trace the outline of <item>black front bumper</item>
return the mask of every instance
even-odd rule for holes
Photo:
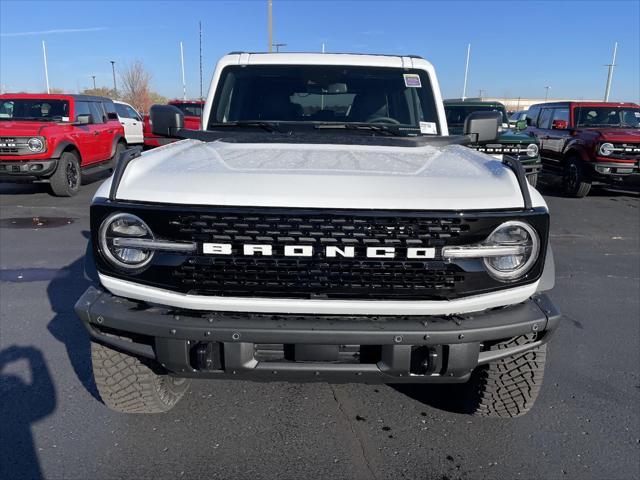
[[[546,342],[560,320],[560,313],[545,294],[539,294],[520,304],[480,313],[457,316],[359,316],[276,314],[182,311],[131,301],[90,286],[76,304],[75,310],[94,340],[124,352],[155,360],[173,374],[186,377],[231,378],[241,379],[386,383],[431,382],[464,382],[476,366],[536,348]],[[489,350],[490,344],[521,335],[531,336],[531,342],[517,347]]]
[[[595,162],[589,165],[588,173],[592,181],[605,184],[640,185],[640,160],[633,164],[628,163],[610,162]]]
[[[58,163],[58,159],[47,159],[43,160],[0,160],[0,179],[14,181],[35,181],[44,179],[49,177],[55,172]]]

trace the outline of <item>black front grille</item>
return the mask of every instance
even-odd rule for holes
[[[171,273],[176,281],[193,293],[235,296],[250,294],[276,296],[333,297],[367,297],[383,294],[387,297],[424,295],[434,291],[443,296],[454,293],[456,283],[464,280],[464,276],[457,266],[438,261],[409,261],[406,257],[407,247],[432,247],[445,244],[447,240],[458,238],[471,228],[459,218],[404,218],[379,216],[374,219],[365,217],[342,215],[278,215],[221,213],[217,214],[180,215],[168,223],[176,230],[176,236],[198,242],[230,243],[233,247],[233,255],[212,257],[203,255],[190,258]],[[377,247],[395,247],[397,258],[402,260],[385,261],[366,259],[366,248]],[[327,245],[354,246],[356,258],[326,258],[324,249]],[[310,245],[314,247],[314,256],[305,258],[283,257],[284,245]],[[244,256],[241,249],[244,244],[272,245],[274,256]]]
[[[29,137],[0,137],[0,154],[10,155],[14,155],[31,153],[28,148],[27,142]]]
[[[454,292],[456,283],[464,280],[464,275],[452,265],[447,266],[442,262],[402,261],[384,262],[353,259],[346,261],[328,261],[316,258],[308,260],[273,258],[199,258],[191,258],[172,273],[175,279],[194,293],[241,296],[251,292],[258,295],[277,296],[300,296],[321,298],[332,297],[336,298],[357,296],[364,298],[382,293],[386,296],[411,296],[436,292],[441,295],[449,295]],[[437,268],[431,263],[438,263]]]
[[[469,230],[470,226],[459,217],[411,218],[377,216],[373,217],[326,214],[302,215],[283,215],[235,214],[221,213],[219,214],[179,215],[176,219],[170,220],[169,224],[181,238],[186,238],[197,241],[241,242],[291,244],[332,244],[371,246],[401,246],[406,247],[442,245],[445,239],[455,238]]]
[[[198,250],[195,254],[157,253],[150,267],[135,276],[137,282],[185,293],[205,295],[304,298],[371,299],[447,299],[506,287],[487,275],[481,260],[470,259],[456,263],[442,261],[441,246],[473,244],[483,241],[497,225],[508,219],[525,219],[539,229],[541,238],[546,238],[548,219],[546,212],[505,212],[473,213],[379,212],[264,208],[146,207],[131,205],[123,209],[139,216],[145,220],[158,239],[198,242]],[[101,204],[92,205],[92,231],[95,235],[102,220],[113,210]],[[313,254],[308,257],[291,257],[283,255],[285,245],[313,246]],[[203,253],[203,243],[231,244],[230,255],[208,255]],[[244,255],[243,245],[270,245],[273,255]],[[98,268],[110,275],[130,279],[130,275],[115,270],[97,252]],[[435,258],[406,258],[410,248],[435,248]],[[325,248],[332,246],[342,249],[353,247],[354,257],[327,257]],[[393,248],[394,258],[371,258],[367,256],[368,248]],[[541,271],[534,268],[524,283],[534,281]]]
[[[610,158],[618,159],[631,160],[636,160],[640,159],[640,143],[626,143],[622,144],[614,144],[614,152],[610,156]]]

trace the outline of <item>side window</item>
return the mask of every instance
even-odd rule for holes
[[[115,104],[114,103],[110,101],[105,100],[102,102],[103,108],[107,115],[106,118],[108,121],[111,115],[111,119],[115,120],[117,119],[113,116],[116,112]]]
[[[114,113],[116,112],[114,103],[109,101],[102,101],[104,109],[107,113]]]
[[[562,120],[568,123],[569,121],[569,109],[567,108],[558,108],[553,110],[553,117],[552,121],[558,120]]]
[[[5,101],[0,104],[0,118],[11,118],[13,115],[14,102],[12,101]]]
[[[140,115],[131,107],[128,105],[126,105],[125,108],[128,113],[129,118],[140,121],[141,119]]]
[[[75,117],[74,121],[78,121],[78,116],[81,115],[93,115],[93,114],[90,110],[90,108],[88,102],[79,101],[75,102],[75,112],[74,110]]]
[[[118,103],[119,104],[115,104],[116,111],[119,117],[122,118],[130,118],[130,116],[126,106]]]
[[[89,102],[89,106],[91,113],[93,117],[93,123],[98,124],[105,123],[106,119],[106,114],[103,108],[102,102]]]
[[[538,128],[545,129],[549,129],[550,127],[553,110],[549,108],[545,108],[547,109],[542,109],[542,110],[539,121],[538,122]]]
[[[526,117],[527,125],[530,126],[537,126],[537,123],[538,115],[540,111],[539,107],[531,107],[526,113]]]

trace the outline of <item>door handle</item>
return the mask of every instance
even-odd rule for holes
[[[95,135],[99,135],[100,133],[100,131],[94,131],[93,135],[94,133],[94,137]]]
[[[123,125],[124,127],[125,123],[126,122],[120,122],[122,126]]]

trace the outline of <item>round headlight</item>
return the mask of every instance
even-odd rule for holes
[[[604,156],[608,156],[612,154],[614,150],[614,145],[610,143],[604,143],[600,146],[599,151],[599,153]]]
[[[39,152],[43,150],[44,148],[44,143],[41,138],[35,137],[30,137],[27,143],[28,149],[32,152]]]
[[[496,228],[487,239],[485,244],[491,246],[516,247],[517,253],[506,255],[485,257],[484,264],[489,274],[500,281],[510,281],[515,280],[523,276],[531,269],[538,257],[540,248],[540,242],[537,232],[529,224],[518,221],[508,221]]]
[[[539,150],[538,145],[534,144],[529,144],[526,150],[527,156],[532,157],[532,158],[538,156]]]
[[[151,240],[154,238],[151,230],[141,219],[134,215],[126,213],[114,213],[104,220],[99,230],[99,243],[101,252],[106,260],[116,267],[121,269],[130,270],[138,270],[146,266],[151,260],[153,256],[153,251],[138,248],[118,246],[119,240],[130,238]]]

